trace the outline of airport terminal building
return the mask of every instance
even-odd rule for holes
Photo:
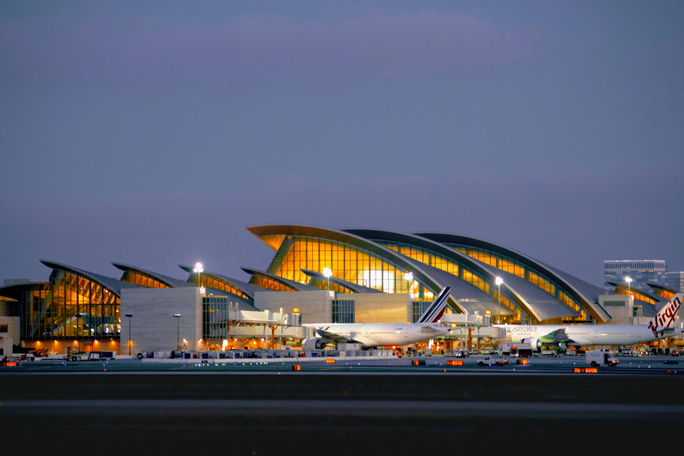
[[[452,287],[447,308],[453,322],[484,318],[497,323],[574,323],[579,324],[640,323],[653,316],[674,291],[658,285],[651,294],[640,290],[625,290],[621,284],[614,282],[615,292],[607,294],[602,287],[588,283],[525,254],[488,241],[460,235],[441,233],[404,233],[371,229],[338,230],[302,225],[249,226],[248,230],[275,251],[271,263],[262,267],[243,267],[246,279],[236,279],[217,272],[179,264],[187,279],[172,278],[134,265],[112,263],[119,272],[116,276],[103,275],[51,260],[40,260],[51,271],[47,280],[6,280],[0,290],[0,348],[6,353],[18,345],[61,353],[75,345],[81,350],[112,350],[120,353],[181,348],[192,349],[223,349],[248,346],[266,347],[274,343],[295,343],[308,335],[301,323],[415,322],[443,287]]]

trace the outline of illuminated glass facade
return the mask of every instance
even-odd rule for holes
[[[477,260],[487,264],[495,268],[515,275],[528,281],[565,304],[572,309],[580,313],[577,317],[568,317],[568,319],[575,320],[586,320],[588,316],[586,312],[573,297],[566,293],[560,291],[560,286],[553,280],[547,277],[539,271],[533,271],[518,261],[502,254],[485,249],[466,246],[455,244],[447,244],[452,248]]]
[[[99,284],[83,276],[62,270],[54,269],[50,277],[49,291],[44,300],[44,310],[35,314],[35,319],[30,326],[32,334],[27,334],[26,340],[43,339],[53,339],[118,338],[120,330],[120,299],[115,293]]]
[[[521,321],[521,310],[535,318],[565,318],[560,303],[580,314],[569,319],[586,320],[589,311],[598,322],[606,322],[609,318],[600,306],[596,307],[591,285],[522,255],[487,242],[461,236],[442,234],[403,234],[369,230],[338,231],[302,226],[264,226],[248,228],[276,252],[266,272],[244,270],[251,274],[250,284],[265,289],[291,292],[312,287],[342,294],[353,294],[355,290],[348,288],[356,285],[387,293],[407,293],[412,299],[412,320],[417,320],[442,287],[441,280],[457,284],[456,278],[476,287],[482,294],[463,286],[473,296],[456,296],[453,291],[449,302],[467,312],[469,302],[494,312],[495,304],[485,294],[514,313],[514,317],[503,317],[508,322]],[[16,311],[21,317],[21,336],[23,341],[64,341],[89,339],[95,344],[97,339],[118,339],[120,328],[120,304],[118,293],[122,283],[148,288],[168,288],[172,286],[188,286],[173,279],[128,267],[115,265],[124,271],[121,281],[44,261],[53,270],[48,284],[35,280],[21,291],[21,297],[8,296],[17,300]],[[224,292],[226,296],[214,298],[252,302],[250,287],[242,288],[218,276],[206,273],[193,275],[190,268],[180,266],[191,274],[187,282]],[[516,279],[502,285],[500,296],[490,267],[513,275],[534,285],[560,302],[552,304],[542,297],[537,304],[527,301],[524,290],[516,291]],[[225,335],[219,325],[225,302],[216,302],[205,322],[205,334],[213,338]],[[334,301],[333,319],[340,322],[355,321],[354,300]],[[653,306],[657,299],[633,288],[632,293],[637,300]],[[321,273],[326,267],[332,270],[334,280],[328,281],[310,272]],[[671,290],[658,290],[655,294],[666,298],[671,297]],[[548,302],[548,308],[536,314],[535,305],[540,308]],[[414,276],[409,282],[405,277],[408,271]],[[626,294],[624,288],[615,291],[619,294]]]
[[[349,288],[343,286],[333,281],[328,282],[328,281],[324,279],[312,278],[308,284],[308,285],[316,287],[322,289],[333,291],[337,293],[348,294],[355,293],[356,291]]]
[[[525,267],[521,264],[515,261],[486,250],[474,248],[458,248],[457,246],[456,250],[486,264],[501,270],[515,275],[522,278],[525,278]]]
[[[488,281],[475,272],[467,265],[460,262],[458,263],[440,254],[416,247],[398,243],[383,243],[385,247],[402,254],[422,263],[436,268],[458,277],[476,287],[485,293],[491,296],[511,311],[515,311],[517,306],[506,297],[503,293],[499,294],[497,289],[492,289]]]
[[[541,266],[534,266],[534,262],[484,245],[470,245],[467,237],[433,234],[406,235],[376,230],[348,230],[340,232],[318,228],[286,225],[248,228],[277,251],[267,271],[271,274],[296,282],[322,288],[325,282],[309,278],[302,270],[320,271],[330,267],[335,278],[388,293],[408,293],[414,301],[430,302],[442,284],[426,270],[413,276],[417,279],[407,282],[403,275],[414,268],[399,258],[394,259],[394,253],[450,274],[474,286],[510,311],[512,316],[499,315],[499,321],[514,323],[533,315],[535,303],[526,301],[524,294],[515,292],[515,284],[507,283],[501,288],[495,286],[493,274],[459,255],[453,255],[439,249],[455,251],[494,268],[508,273],[527,281],[576,313],[565,315],[564,320],[587,321],[590,307],[593,318],[603,321],[610,317],[599,309],[591,308],[597,296],[587,300],[563,278],[558,277]],[[339,292],[350,292],[331,284],[329,289]],[[422,238],[437,243],[431,250]],[[271,284],[259,278],[261,286],[272,288]],[[250,283],[258,284],[255,275]]]
[[[383,244],[388,248],[411,258],[424,264],[426,264],[444,271],[456,276],[459,276],[459,265],[449,260],[441,255],[437,254],[413,247],[397,244]]]
[[[277,291],[292,292],[297,291],[297,289],[289,285],[266,276],[259,274],[255,274],[250,281],[250,285],[251,284],[267,289]]]
[[[227,339],[230,327],[229,326],[229,302],[228,297],[214,296],[203,297],[203,338],[208,341]]]
[[[47,331],[45,319],[40,316],[45,312],[47,298],[50,293],[51,286],[48,284],[38,287],[28,287],[21,290],[19,299],[21,316],[21,338],[25,340],[41,339]]]
[[[405,271],[389,263],[378,256],[362,249],[339,242],[325,239],[301,236],[287,236],[284,240],[268,270],[269,273],[306,285],[310,279],[301,269],[312,270],[321,272],[325,268],[330,268],[334,276],[348,282],[389,293],[409,293],[409,284],[404,278]],[[411,283],[417,294],[432,298],[432,293],[417,284]]]
[[[213,276],[208,274],[199,274],[200,279],[199,280],[201,285],[205,287],[223,291],[232,294],[241,298],[248,302],[254,301],[249,296],[225,280]],[[197,274],[193,274],[188,280],[189,283],[197,284]]]
[[[616,287],[614,291],[616,294],[625,295],[631,295],[634,299],[654,305],[656,304],[656,300],[638,290],[631,290],[621,287]]]
[[[169,286],[153,278],[146,274],[139,272],[131,270],[126,270],[122,276],[121,281],[132,284],[147,288],[170,288]]]
[[[667,300],[668,300],[672,299],[675,295],[676,294],[674,290],[662,288],[653,288],[653,293]]]

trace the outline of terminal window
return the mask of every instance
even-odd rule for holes
[[[355,323],[355,300],[332,300],[332,323]]]
[[[414,301],[412,304],[412,322],[416,323],[425,312],[432,303],[432,301]]]

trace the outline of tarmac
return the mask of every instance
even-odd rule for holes
[[[25,443],[27,450],[74,447],[82,451],[116,451],[150,446],[156,450],[190,450],[219,448],[230,454],[384,454],[388,452],[459,451],[469,444],[504,451],[508,445],[536,445],[546,441],[571,442],[574,448],[595,444],[630,442],[625,435],[639,435],[635,430],[647,430],[644,442],[654,435],[675,436],[684,425],[684,380],[668,357],[622,360],[618,368],[600,367],[592,373],[574,373],[579,360],[531,358],[529,365],[477,366],[477,357],[466,358],[463,366],[446,366],[447,358],[426,358],[426,364],[414,366],[411,359],[366,361],[369,365],[343,366],[337,362],[300,363],[301,371],[292,370],[293,363],[252,361],[252,365],[211,366],[207,363],[148,363],[140,361],[66,363],[49,369],[38,365],[0,372],[0,425],[4,433]]]

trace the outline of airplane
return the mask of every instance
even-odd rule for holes
[[[389,346],[401,346],[447,335],[451,332],[450,328],[437,323],[446,309],[447,300],[451,287],[445,287],[416,323],[320,323],[306,324],[302,325],[313,328],[320,337],[307,338],[303,342],[303,350],[322,349],[327,342],[349,343],[359,343],[364,347]]]
[[[647,325],[620,325],[616,324],[584,325],[492,325],[505,330],[507,339],[514,343],[530,343],[533,350],[539,351],[544,344],[561,346],[624,345],[631,345],[650,342],[661,339],[680,335],[684,332],[683,328],[675,328],[673,324],[684,300],[684,293],[678,293],[665,305]]]

